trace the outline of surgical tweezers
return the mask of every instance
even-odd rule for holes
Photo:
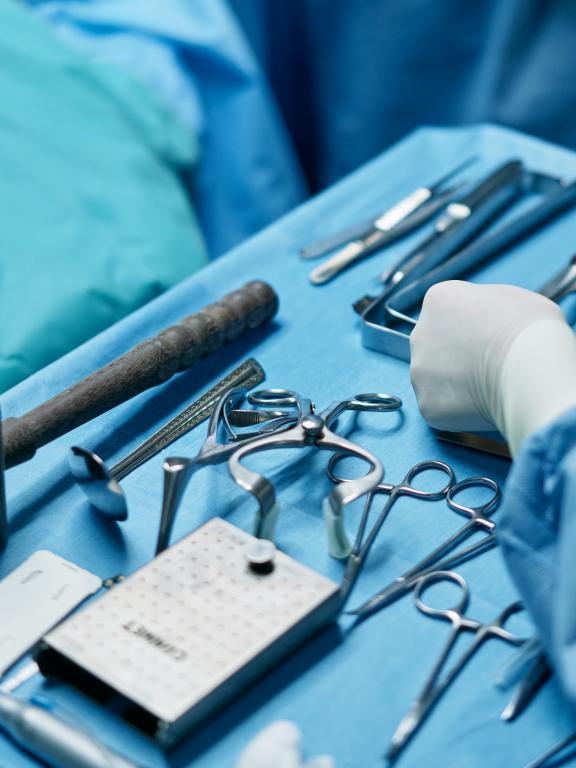
[[[368,348],[408,361],[410,361],[409,334],[392,324],[391,319],[398,320],[414,327],[416,320],[406,314],[410,307],[414,307],[422,300],[427,290],[437,282],[458,278],[509,248],[516,245],[538,230],[565,213],[576,204],[576,181],[566,184],[550,181],[551,189],[540,202],[490,233],[478,239],[408,284],[402,286],[390,296],[386,289],[378,298],[366,296],[356,302],[354,308],[362,314],[362,344]],[[533,172],[527,172],[530,178],[534,177]],[[554,294],[549,286],[549,293]],[[556,300],[560,298],[556,292]]]
[[[346,268],[363,259],[370,254],[387,246],[415,230],[444,208],[464,182],[459,183],[444,189],[446,183],[477,159],[470,158],[453,169],[429,187],[420,187],[379,215],[376,219],[367,221],[311,245],[301,251],[301,257],[309,259],[322,255],[335,248],[342,246],[333,256],[310,273],[310,279],[313,284],[322,284],[330,280]]]

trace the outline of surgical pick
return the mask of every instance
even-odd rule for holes
[[[415,600],[418,610],[428,616],[450,622],[452,626],[449,637],[418,698],[412,705],[396,730],[386,754],[386,759],[391,762],[396,759],[422,724],[440,698],[485,641],[495,637],[517,646],[522,645],[526,640],[516,636],[504,628],[506,621],[514,614],[523,610],[522,604],[518,602],[512,603],[506,608],[491,622],[483,623],[469,618],[464,615],[469,600],[469,588],[464,578],[458,573],[451,571],[436,571],[425,576],[418,584],[415,591]],[[454,582],[461,590],[461,596],[459,601],[454,607],[443,609],[436,608],[423,601],[424,591],[434,584],[444,581]],[[461,632],[474,632],[474,640],[468,648],[450,670],[440,679],[441,674]]]
[[[499,485],[492,479],[485,477],[471,477],[454,484],[449,489],[446,496],[447,506],[458,514],[469,518],[465,524],[432,552],[359,607],[349,612],[362,619],[395,601],[412,590],[424,576],[434,570],[447,570],[484,552],[496,545],[496,525],[490,516],[497,509],[501,496]],[[468,506],[457,501],[456,497],[464,491],[476,487],[488,489],[492,494],[487,501],[477,506]],[[456,547],[476,531],[480,531],[484,534],[480,540],[469,546],[453,552]]]
[[[258,503],[258,511],[255,534],[258,538],[273,539],[278,509],[273,485],[265,477],[242,466],[241,460],[249,454],[275,448],[292,447],[314,447],[335,451],[345,451],[366,461],[372,467],[367,474],[347,486],[347,490],[337,487],[324,502],[324,508],[331,510],[330,516],[325,514],[330,554],[335,557],[344,558],[349,552],[342,549],[343,526],[342,507],[370,491],[382,480],[383,468],[379,460],[371,453],[354,443],[337,435],[333,430],[338,419],[345,411],[359,411],[382,412],[398,410],[403,405],[399,398],[388,394],[369,393],[331,404],[319,413],[311,401],[290,390],[274,389],[257,391],[248,396],[248,402],[257,408],[288,408],[285,413],[270,420],[262,426],[243,435],[236,432],[233,427],[234,409],[240,405],[246,395],[246,389],[236,388],[225,394],[217,405],[209,423],[207,438],[197,455],[191,459],[183,457],[168,458],[164,463],[164,489],[161,521],[157,547],[159,553],[167,546],[178,508],[188,482],[194,470],[204,465],[219,463],[227,460],[230,473],[236,484],[254,495]],[[222,424],[226,433],[225,442],[218,442],[218,432]],[[241,420],[245,423],[245,411]]]

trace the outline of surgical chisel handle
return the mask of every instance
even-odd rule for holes
[[[137,764],[123,757],[97,741],[89,734],[74,727],[51,713],[42,707],[23,701],[13,696],[0,693],[0,728],[6,731],[15,742],[53,768],[140,768]]]
[[[240,289],[226,295],[219,301],[167,328],[157,335],[142,342],[120,357],[21,417],[8,419],[3,423],[6,467],[10,467],[30,459],[38,448],[150,388],[159,385],[236,338],[270,320],[278,309],[278,298],[272,287],[262,281],[252,281]]]

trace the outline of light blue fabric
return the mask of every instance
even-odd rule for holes
[[[543,640],[570,700],[576,706],[576,575],[575,559],[576,541],[576,410],[572,410],[527,441],[515,464],[508,480],[502,518],[501,538],[512,575],[540,629]]]
[[[576,16],[573,0],[485,0],[480,3],[442,0],[174,0],[30,0],[67,40],[93,57],[122,64],[154,87],[187,123],[200,133],[202,157],[196,184],[197,199],[210,249],[216,255],[288,210],[306,194],[303,173],[313,191],[335,181],[421,125],[459,125],[489,121],[514,127],[576,148],[576,83],[573,74]]]
[[[164,455],[193,455],[205,437],[205,426],[197,428],[123,480],[131,515],[122,525],[101,521],[70,481],[65,451],[75,443],[96,450],[110,463],[118,460],[240,361],[252,353],[267,370],[267,385],[291,387],[313,398],[319,407],[356,392],[387,391],[403,397],[404,419],[392,414],[360,414],[352,437],[382,457],[388,481],[398,481],[415,462],[433,457],[449,461],[459,478],[486,474],[504,483],[509,463],[435,441],[418,412],[406,364],[361,347],[359,323],[350,305],[372,285],[372,277],[407,251],[426,230],[361,264],[327,286],[315,287],[307,281],[311,264],[298,260],[298,248],[315,238],[360,221],[474,153],[479,155],[478,177],[509,157],[521,157],[533,168],[576,177],[575,154],[500,128],[479,127],[459,130],[423,130],[153,302],[1,397],[4,416],[20,415],[140,341],[253,277],[268,280],[280,294],[280,309],[274,324],[227,348],[172,381],[121,406],[39,450],[33,461],[7,472],[11,539],[0,559],[0,578],[42,546],[104,576],[131,572],[152,558],[161,502],[161,466]],[[293,720],[300,726],[307,755],[333,754],[337,768],[382,768],[382,754],[397,724],[420,689],[449,633],[447,624],[421,616],[408,596],[350,632],[348,619],[341,620],[341,634],[321,633],[194,733],[167,757],[108,712],[67,687],[30,683],[23,693],[40,691],[70,711],[100,737],[149,768],[232,768],[241,750],[256,733],[276,718]],[[495,640],[479,652],[402,756],[401,768],[519,768],[576,727],[556,681],[545,687],[518,722],[506,725],[498,718],[509,696],[494,686],[496,675],[515,650]],[[250,467],[265,469],[277,487],[280,504],[278,543],[286,552],[328,576],[339,580],[343,566],[327,555],[320,502],[330,490],[324,453],[288,450],[252,458]],[[405,498],[395,506],[352,597],[351,606],[374,593],[463,524],[463,519],[448,510],[444,502],[425,503]],[[534,289],[573,255],[575,211],[484,269],[476,279],[510,281]],[[231,482],[225,466],[207,468],[193,478],[174,532],[178,538],[211,515],[219,514],[248,531],[252,528],[255,502]],[[471,586],[470,616],[490,620],[518,596],[499,550],[495,550],[459,568]],[[33,768],[35,763],[0,736],[0,766]],[[534,631],[524,614],[512,627],[528,635]],[[352,531],[360,513],[359,505],[346,516]],[[353,425],[346,417],[340,426],[346,433]]]
[[[227,250],[289,210],[305,197],[305,186],[289,140],[267,84],[234,17],[223,0],[47,0],[34,0],[37,9],[63,39],[93,60],[121,66],[153,88],[199,139],[201,157],[197,172],[190,182],[208,246],[213,257]]]

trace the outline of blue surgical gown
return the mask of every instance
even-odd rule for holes
[[[212,256],[221,253],[300,202],[307,193],[329,185],[421,125],[463,125],[487,121],[509,126],[576,148],[576,80],[573,75],[576,36],[576,4],[571,0],[484,0],[477,3],[447,0],[29,0],[62,37],[91,57],[124,66],[155,89],[200,139],[201,158],[194,184],[197,205]],[[395,180],[382,179],[388,188]]]
[[[525,604],[535,621],[544,644],[565,692],[572,704],[576,705],[576,409],[573,409],[527,440],[513,466],[507,482],[499,532],[507,563]]]

